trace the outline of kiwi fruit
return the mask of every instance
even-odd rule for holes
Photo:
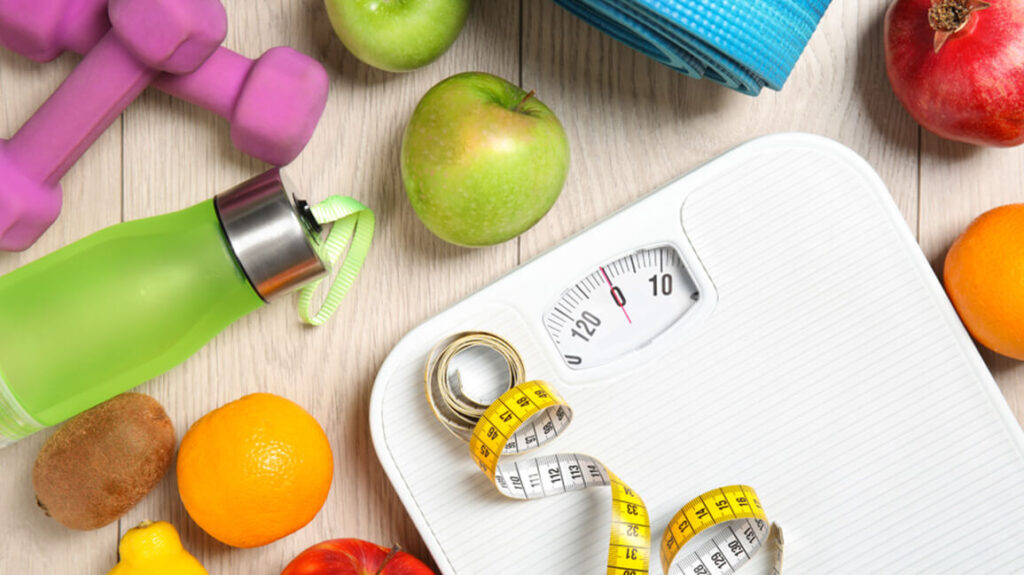
[[[163,407],[152,397],[136,393],[126,393],[115,397],[69,420],[45,442],[36,459],[33,471],[33,483],[38,505],[50,516],[66,527],[79,530],[96,529],[113,522],[137,504],[155,487],[170,468],[175,447],[174,428]]]

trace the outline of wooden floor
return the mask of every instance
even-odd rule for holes
[[[259,549],[235,550],[214,541],[189,520],[178,498],[173,474],[119,522],[93,532],[69,532],[37,510],[30,481],[33,460],[48,431],[0,451],[0,571],[7,573],[104,573],[115,563],[119,534],[144,519],[168,519],[181,530],[186,544],[214,574],[276,574],[300,550],[325,538],[358,537],[389,544],[396,541],[423,559],[428,554],[376,460],[368,432],[368,401],[375,373],[392,346],[408,329],[545,249],[668,180],[752,137],[775,132],[804,131],[829,136],[858,151],[879,171],[930,260],[938,267],[950,242],[970,220],[986,209],[1024,197],[1024,151],[982,149],[945,142],[921,130],[893,97],[885,75],[881,37],[885,0],[835,1],[781,95],[768,91],[757,100],[675,74],[600,34],[546,0],[478,0],[461,38],[441,60],[417,72],[398,76],[371,69],[350,56],[333,35],[321,0],[225,0],[231,26],[226,45],[251,57],[278,44],[290,44],[322,61],[331,74],[331,98],[312,143],[288,171],[309,200],[336,194],[353,195],[377,211],[379,225],[375,247],[359,281],[332,323],[318,330],[301,326],[292,301],[278,302],[237,323],[181,367],[140,388],[164,403],[180,435],[205,412],[252,391],[274,391],[305,405],[326,428],[335,450],[335,482],[325,508],[308,527],[281,541]],[[552,212],[522,238],[494,248],[471,250],[444,244],[419,224],[405,197],[399,175],[399,143],[403,127],[420,96],[439,79],[467,70],[489,71],[531,89],[561,117],[571,141],[573,162],[567,186]],[[56,225],[29,252],[0,255],[1,274],[109,224],[185,208],[266,168],[231,148],[225,120],[152,90],[130,107],[64,179],[64,213]],[[43,66],[0,49],[0,135],[11,136],[78,61],[73,55]],[[1024,415],[1024,365],[986,352],[986,358],[1018,418]]]

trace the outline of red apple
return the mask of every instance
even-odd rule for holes
[[[391,549],[358,539],[347,538],[324,541],[305,550],[286,566],[281,575],[434,575],[433,571],[412,555],[399,550],[397,546]]]

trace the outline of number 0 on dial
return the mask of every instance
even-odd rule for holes
[[[700,295],[678,252],[669,245],[639,251],[597,267],[589,274],[564,291],[554,304],[545,314],[543,320],[546,328],[566,364],[573,369],[583,369],[605,364],[644,346],[680,319],[699,300]]]

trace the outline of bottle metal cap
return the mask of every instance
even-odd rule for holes
[[[324,275],[329,267],[319,255],[315,248],[320,238],[313,232],[317,225],[308,210],[299,210],[290,191],[295,189],[277,167],[219,194],[214,201],[217,213],[230,246],[248,279],[260,297],[267,301],[296,289]]]

